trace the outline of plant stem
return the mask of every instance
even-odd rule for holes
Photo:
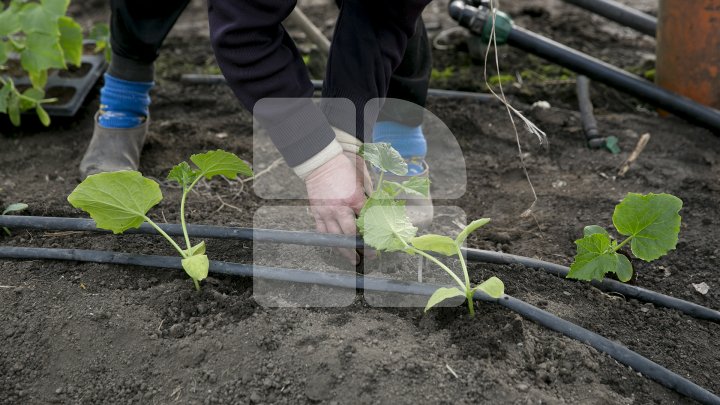
[[[198,280],[194,279],[193,280],[196,290],[197,291],[199,292],[200,290],[200,286]]]
[[[178,251],[183,258],[187,258],[187,255],[185,253],[175,241],[164,231],[155,223],[150,219],[147,216],[143,216],[146,222],[147,222],[161,234],[164,238],[168,240],[173,247]]]
[[[468,304],[468,308],[470,317],[474,317],[475,316],[474,305],[473,295],[472,290],[468,290],[466,297]]]
[[[188,250],[192,249],[191,248],[191,244],[187,230],[186,224],[185,213],[185,208],[187,197],[191,190],[203,176],[202,172],[195,179],[187,188],[183,187],[183,194],[181,199],[180,212],[181,228],[182,226],[183,233]]]
[[[431,261],[440,267],[454,279],[460,287],[461,290],[467,291],[462,281],[456,274],[445,265],[434,257],[428,254],[423,251],[409,245],[408,244],[408,248],[413,252],[419,254],[424,257]]]
[[[466,263],[461,250],[459,246],[457,245],[456,244],[456,249],[458,257],[460,261],[462,269],[464,274],[465,282],[465,289],[466,291],[470,291],[470,281]]]
[[[618,245],[614,250],[616,252],[630,241],[634,238],[634,235],[631,235]]]
[[[473,292],[470,286],[470,282],[469,275],[465,259],[462,253],[460,246],[456,244],[456,251],[462,267],[465,279],[465,284],[466,298],[470,317],[474,317],[475,313],[474,309]]]
[[[375,192],[379,191],[382,186],[382,184],[384,177],[384,171],[381,171],[380,174]]]
[[[183,230],[184,237],[188,250],[192,249],[191,248],[191,243],[186,229],[185,210],[185,206],[188,190],[183,187],[183,194],[181,199],[180,210],[180,214],[181,226]]]

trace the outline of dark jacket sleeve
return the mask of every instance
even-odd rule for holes
[[[290,166],[297,166],[327,147],[335,137],[331,127],[322,111],[312,102],[313,88],[306,68],[299,53],[292,40],[281,24],[293,9],[297,1],[289,0],[209,0],[209,15],[211,38],[217,61],[229,85],[241,102],[267,131],[274,143]]]

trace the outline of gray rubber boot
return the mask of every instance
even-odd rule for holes
[[[406,201],[406,209],[408,217],[414,226],[421,228],[429,226],[433,222],[434,210],[431,196],[429,193],[427,197],[422,197],[415,195],[409,195],[405,193],[401,193],[395,199]],[[390,181],[401,183],[415,177],[429,177],[429,167],[425,161],[422,161],[425,170],[421,173],[413,176],[400,176],[389,173],[386,173],[384,178]]]
[[[83,158],[80,164],[80,173],[83,179],[90,175],[102,172],[109,172],[123,170],[137,170],[139,166],[140,156],[147,134],[149,123],[149,117],[138,127],[126,129],[114,128],[105,128],[99,125],[98,120],[100,112],[95,115],[95,124],[92,138]]]

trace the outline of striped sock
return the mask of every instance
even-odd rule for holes
[[[102,127],[109,128],[134,128],[144,123],[148,115],[148,107],[151,101],[149,95],[149,93],[155,82],[135,82],[118,79],[106,73],[104,76],[105,80],[100,97],[100,112],[99,123]]]

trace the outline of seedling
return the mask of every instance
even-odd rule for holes
[[[670,194],[649,194],[645,195],[629,193],[615,208],[612,220],[618,233],[626,237],[622,242],[612,239],[608,231],[597,225],[591,225],[584,228],[584,237],[576,241],[577,253],[567,276],[569,278],[584,280],[601,280],[606,273],[615,273],[620,281],[627,282],[632,278],[633,268],[629,259],[618,251],[629,243],[634,256],[648,262],[655,260],[665,255],[676,247],[681,221],[679,213],[683,204],[682,200]]]
[[[11,0],[6,7],[0,1],[0,68],[4,68],[12,53],[18,54],[21,72],[29,78],[33,86],[23,91],[19,90],[10,77],[0,78],[0,114],[7,114],[14,125],[20,125],[20,113],[34,108],[40,120],[46,127],[51,121],[42,105],[56,100],[44,97],[48,76],[48,69],[67,69],[68,64],[80,67],[83,50],[83,31],[81,26],[66,14],[70,0],[43,0],[39,1]]]
[[[18,213],[28,208],[28,205],[24,203],[12,203],[14,204],[9,204],[4,210],[1,215],[5,215],[11,213]],[[9,236],[11,236],[11,232],[10,231],[7,227],[2,227],[3,231]]]
[[[400,176],[407,175],[407,165],[399,153],[386,143],[364,144],[360,152],[366,161],[380,172],[378,183],[362,210],[357,223],[366,243],[379,251],[392,252],[402,252],[412,255],[419,255],[434,263],[442,269],[457,283],[457,287],[442,287],[435,291],[426,304],[425,311],[447,299],[465,296],[470,315],[474,316],[473,295],[478,289],[495,298],[501,297],[504,293],[504,285],[500,279],[493,277],[474,287],[471,286],[466,263],[461,248],[469,234],[488,223],[490,219],[480,219],[472,222],[454,239],[441,235],[431,234],[416,236],[418,230],[409,219],[404,201],[395,198],[402,193],[427,197],[429,193],[429,179],[419,177],[400,183],[384,180],[386,171]],[[432,253],[447,256],[457,256],[463,270],[464,280],[460,279],[449,267],[440,261]]]
[[[110,29],[108,23],[96,23],[92,28],[88,36],[88,38],[94,41],[95,45],[94,53],[104,52],[104,56],[107,62],[111,62],[112,52],[110,41]]]
[[[186,162],[179,163],[169,172],[167,179],[178,183],[182,188],[182,195],[180,203],[180,216],[186,249],[182,249],[172,238],[147,216],[147,212],[163,199],[158,183],[143,176],[138,171],[124,171],[101,173],[89,176],[67,197],[71,205],[87,212],[95,221],[98,228],[109,230],[116,234],[120,234],[129,229],[138,227],[146,221],[175,248],[182,258],[182,265],[187,274],[192,278],[196,289],[200,289],[199,282],[207,277],[209,264],[204,240],[193,246],[188,235],[185,218],[185,208],[187,196],[201,178],[210,179],[219,175],[234,179],[239,175],[252,176],[252,170],[248,165],[234,154],[221,150],[217,150],[200,154],[192,155],[190,159],[198,168],[193,168]]]

